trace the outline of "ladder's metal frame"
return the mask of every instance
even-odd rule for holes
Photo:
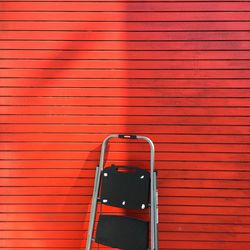
[[[98,199],[99,190],[100,186],[101,174],[104,168],[104,164],[106,149],[108,143],[110,139],[114,138],[135,139],[140,139],[144,140],[149,143],[150,147],[150,175],[151,179],[150,184],[150,216],[151,224],[150,222],[151,239],[150,250],[158,250],[158,201],[157,178],[157,173],[154,166],[155,158],[155,151],[154,144],[151,139],[145,136],[135,135],[112,134],[104,139],[102,144],[99,164],[96,168],[94,187],[92,199],[92,203],[90,217],[88,232],[87,239],[86,250],[91,250],[91,247],[93,239],[93,233],[96,216],[96,212]]]

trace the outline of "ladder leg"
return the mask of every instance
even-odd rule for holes
[[[155,238],[154,236],[155,244],[155,250],[158,250],[158,223],[159,219],[158,218],[158,197],[157,180],[157,174],[158,173],[154,172],[154,197],[155,195],[154,204],[154,218],[155,216],[154,225],[154,230]]]
[[[92,202],[90,216],[89,226],[87,238],[86,250],[91,250],[91,246],[92,242],[93,232],[96,215],[96,211],[98,198],[99,187],[100,181],[100,177],[101,171],[99,166],[97,166],[96,171],[94,187],[92,199]]]
[[[154,183],[154,173],[153,176],[151,174],[151,186],[150,190],[151,194],[151,199],[150,216],[151,223],[150,224],[151,230],[150,228],[151,234],[151,250],[156,250],[155,247],[155,218],[156,220],[155,215],[155,200]]]

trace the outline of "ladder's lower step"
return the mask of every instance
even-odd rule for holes
[[[148,222],[141,220],[129,217],[124,216],[104,215],[100,215],[98,224],[97,228],[96,237],[95,241],[98,243],[115,248],[118,248],[126,250],[148,250]]]

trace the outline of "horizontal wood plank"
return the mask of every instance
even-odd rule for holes
[[[47,12],[66,11],[119,11],[123,12],[130,11],[148,11],[152,12],[157,11],[180,11],[178,12],[187,11],[245,11],[250,10],[250,6],[248,2],[213,2],[209,3],[205,2],[185,2],[181,3],[175,2],[147,2],[143,3],[139,2],[106,2],[101,4],[96,2],[63,2],[59,4],[55,2],[30,2],[30,4],[23,2],[3,2],[2,4],[3,8],[7,11],[43,11]]]

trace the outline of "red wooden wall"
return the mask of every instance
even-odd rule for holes
[[[60,249],[73,250],[84,249],[89,208],[93,182],[94,170],[98,160],[101,140],[110,133],[138,133],[151,137],[156,143],[156,166],[159,171],[160,205],[160,249],[223,249],[250,250],[250,229],[249,106],[250,84],[249,19],[250,1],[186,0],[138,1],[134,0],[120,1],[72,1],[46,0],[8,1],[2,0],[0,4],[1,49],[0,114],[1,129],[0,158],[1,191],[0,250],[16,250],[21,249],[44,250]],[[108,159],[113,162],[147,166],[148,148],[143,145],[131,145],[112,143]]]

